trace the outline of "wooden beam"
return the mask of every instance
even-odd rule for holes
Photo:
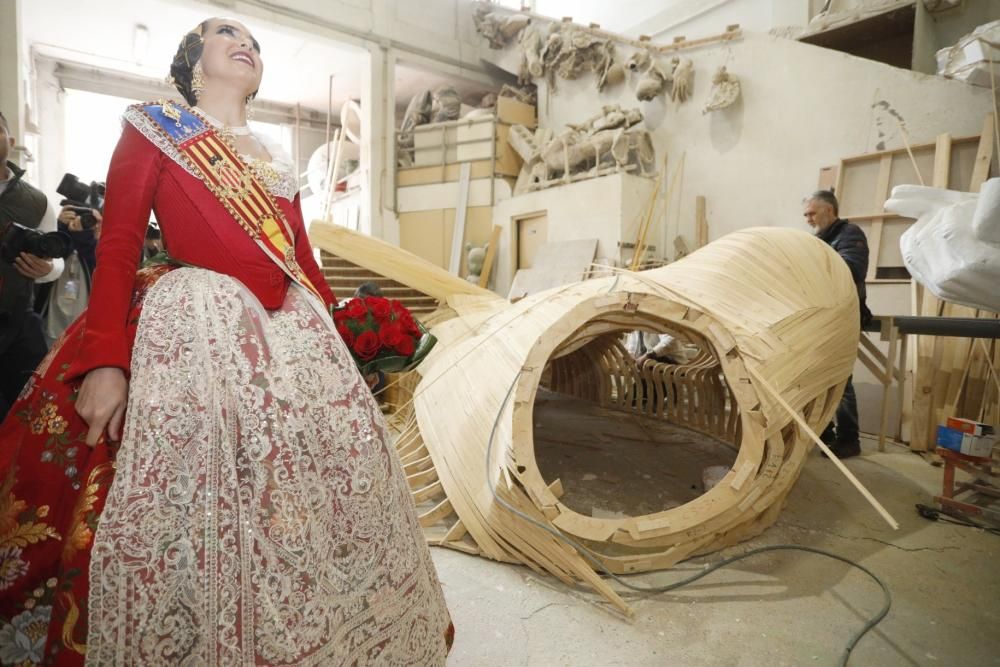
[[[887,371],[885,376],[882,380],[883,386],[878,443],[878,452],[885,452],[886,430],[888,426],[889,408],[889,396],[896,365],[896,350],[898,335],[898,329],[894,326],[893,318],[890,317],[882,322],[883,331],[888,327],[889,345],[887,356]],[[902,381],[900,381],[898,391],[902,393]]]
[[[947,388],[935,382],[935,376],[940,374],[939,369],[944,351],[942,339],[933,336],[919,335],[917,339],[917,354],[914,372],[914,392],[911,435],[911,450],[926,451],[932,449],[935,426],[944,403],[944,398]],[[933,171],[932,186],[944,188],[948,186],[952,144],[951,134],[945,133],[938,136],[935,145],[935,155]],[[914,287],[918,292],[919,316],[941,316],[944,304],[929,290],[914,283]]]
[[[479,287],[487,289],[493,266],[497,252],[502,228],[498,225],[494,225],[490,237],[489,244],[480,276]]]
[[[989,176],[990,169],[994,154],[994,113],[988,113],[985,118],[975,159],[969,188],[969,192],[979,192],[982,184]]]
[[[500,299],[497,295],[470,283],[415,255],[378,239],[318,220],[311,224],[309,234],[312,245],[357,265],[424,293],[446,303],[449,296],[461,294]]]
[[[467,162],[461,164],[459,180],[459,192],[454,223],[449,265],[449,271],[454,275],[458,275],[460,271],[465,231],[466,212],[468,207],[471,172],[471,165]]]
[[[696,196],[695,226],[695,245],[696,249],[705,246],[708,242],[708,224],[706,214],[706,198],[703,196]]]
[[[884,203],[888,199],[892,160],[892,155],[883,155],[880,161],[878,178],[875,193],[874,210],[884,212]],[[870,248],[868,270],[865,280],[875,280],[880,256],[883,227],[883,218],[877,218],[872,221],[870,235]]]
[[[936,141],[935,148],[934,166],[932,182],[933,187],[948,188],[949,175],[952,147],[952,138],[950,134],[945,133],[938,136]]]

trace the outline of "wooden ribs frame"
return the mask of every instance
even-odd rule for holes
[[[407,384],[412,400],[392,418],[397,450],[429,542],[502,561],[521,563],[569,583],[582,582],[603,594],[617,609],[629,614],[629,607],[599,574],[601,570],[625,574],[669,567],[686,558],[751,538],[773,523],[811,448],[810,439],[781,403],[799,412],[808,427],[819,432],[831,418],[854,363],[859,334],[856,294],[847,266],[827,245],[802,231],[772,228],[747,230],[729,235],[664,268],[574,283],[510,303],[497,297],[471,293],[456,277],[455,293],[446,297],[447,285],[434,283],[449,306],[427,323],[440,342]],[[739,448],[733,468],[716,487],[685,505],[643,516],[600,518],[579,514],[561,502],[562,481],[543,478],[534,459],[533,414],[535,397],[540,386],[593,401],[613,410],[636,411],[712,435]],[[634,329],[670,330],[696,343],[706,352],[687,365],[649,364],[637,370],[620,344],[621,333]],[[365,258],[345,233],[314,233],[313,240],[326,250],[364,266]],[[379,252],[378,263],[397,281],[414,275],[414,259],[405,255],[390,263]]]

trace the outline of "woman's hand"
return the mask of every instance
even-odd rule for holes
[[[101,367],[90,371],[86,376],[79,391],[75,405],[77,412],[89,426],[86,442],[88,446],[94,447],[107,427],[109,439],[116,441],[120,439],[122,422],[127,400],[128,382],[123,371],[116,367]]]

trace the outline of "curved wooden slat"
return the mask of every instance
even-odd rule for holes
[[[464,310],[457,299],[431,330],[441,341],[421,366],[412,404],[398,419],[409,474],[419,474],[418,462],[431,458],[439,480],[412,492],[416,501],[436,503],[424,516],[435,520],[433,543],[473,549],[489,558],[522,563],[566,581],[585,582],[625,611],[626,603],[597,576],[591,563],[548,530],[585,542],[611,571],[633,572],[669,566],[686,557],[716,549],[756,535],[775,520],[811,446],[786,410],[766,391],[757,391],[760,377],[792,408],[804,411],[809,428],[818,429],[830,419],[853,365],[858,338],[856,292],[848,270],[833,250],[807,233],[784,229],[748,229],[716,241],[688,257],[660,269],[573,284],[530,296],[514,304],[480,301]],[[734,467],[713,490],[679,507],[643,516],[608,519],[581,516],[561,503],[539,471],[534,456],[534,399],[544,376],[547,388],[647,418],[661,419],[706,433],[739,447]],[[687,365],[654,364],[638,369],[619,341],[624,330],[661,328],[677,332],[698,345],[702,353]],[[421,445],[415,446],[411,420],[415,415]],[[439,518],[445,497],[453,510]],[[496,501],[498,497],[518,510],[517,515]],[[453,532],[462,533],[462,540],[444,539]]]

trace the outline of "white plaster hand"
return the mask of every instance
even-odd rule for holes
[[[1000,179],[990,179],[984,183],[979,194],[908,185],[895,187],[885,206],[887,211],[918,220],[900,238],[900,247],[904,262],[912,277],[942,299],[978,308],[1000,310],[1000,290],[995,289],[1000,282]]]

